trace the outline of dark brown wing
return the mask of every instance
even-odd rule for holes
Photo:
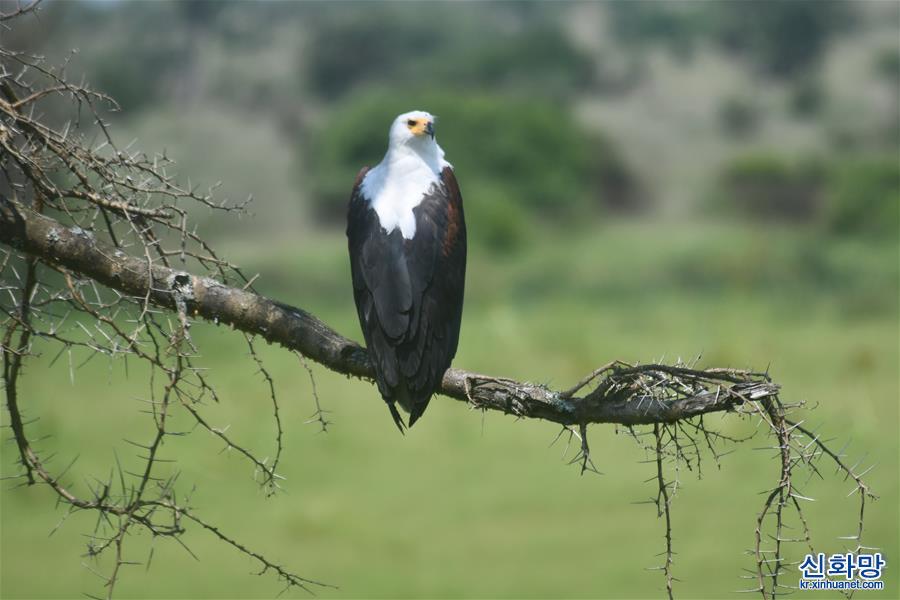
[[[464,298],[466,259],[467,255],[466,232],[462,199],[453,170],[447,166],[441,173],[441,180],[414,210],[416,217],[416,235],[409,242],[411,249],[407,258],[412,280],[422,287],[414,287],[414,308],[408,338],[398,349],[401,371],[408,380],[413,401],[409,408],[411,425],[423,414],[432,394],[439,389],[444,372],[449,368],[457,351]]]
[[[410,426],[421,416],[455,354],[458,343],[463,301],[466,254],[466,235],[461,195],[452,170],[448,166],[415,209],[416,233],[412,239],[405,240],[398,229],[386,233],[359,188],[366,171],[361,171],[351,197],[347,230],[356,305],[366,343],[374,362],[379,390],[391,409],[398,426],[402,426],[393,403],[397,402],[410,413]]]

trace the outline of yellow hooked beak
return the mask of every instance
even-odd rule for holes
[[[435,134],[433,121],[426,119],[411,119],[406,123],[412,134],[417,136],[428,135],[433,139]]]

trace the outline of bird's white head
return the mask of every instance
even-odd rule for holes
[[[388,150],[380,163],[367,172],[361,183],[361,193],[376,210],[382,227],[388,232],[399,226],[405,239],[412,239],[416,229],[416,220],[413,210],[436,182],[440,180],[443,169],[451,166],[444,158],[444,153],[435,140],[434,124],[436,119],[432,114],[422,111],[411,111],[395,117],[390,129]]]
[[[420,111],[412,111],[400,115],[393,121],[389,134],[389,142],[392,147],[407,145],[423,149],[431,145],[435,145],[435,117],[428,112]]]
[[[439,173],[444,167],[450,165],[444,159],[444,153],[435,140],[435,125],[436,117],[426,111],[411,111],[397,116],[391,126],[389,134],[389,148],[383,163],[396,165],[398,161],[403,162],[412,159],[415,163],[418,159],[423,162],[435,173]]]

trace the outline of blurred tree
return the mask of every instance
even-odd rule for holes
[[[897,156],[881,158],[855,160],[839,163],[831,176],[824,212],[824,222],[829,231],[841,234],[854,234],[883,237],[897,237],[900,220],[900,165],[897,161]]]
[[[567,36],[558,26],[540,25],[507,36],[485,35],[462,48],[452,56],[441,54],[434,57],[429,68],[437,79],[473,87],[527,91],[540,90],[541,94],[568,98],[577,92],[585,90],[593,81],[593,65],[590,59],[572,45]]]
[[[594,191],[593,198],[606,211],[626,214],[633,214],[650,210],[653,206],[641,183],[640,178],[624,158],[616,141],[611,137],[601,133],[593,135],[591,143],[591,184]]]
[[[814,76],[808,76],[798,80],[791,91],[788,103],[788,107],[792,114],[799,118],[808,118],[818,114],[821,110],[827,99],[827,90],[820,79]]]
[[[882,49],[874,56],[874,66],[876,74],[896,87],[900,82],[900,53],[896,47]]]
[[[719,198],[725,198],[723,204],[739,214],[756,218],[822,224],[827,232],[845,235],[875,236],[885,238],[898,235],[897,225],[900,220],[900,166],[895,157],[839,158],[826,162],[813,159],[790,161],[780,156],[769,154],[757,154],[740,158],[727,166],[722,177]]]
[[[777,77],[792,77],[815,67],[823,55],[830,37],[848,27],[854,14],[849,5],[841,0],[826,0],[815,2],[784,0],[763,0],[755,2],[720,2],[710,6],[713,17],[710,22],[713,36],[724,48],[743,55],[765,73]]]
[[[349,11],[323,7],[312,11],[309,16],[313,24],[313,40],[309,46],[315,50],[307,56],[311,89],[326,98],[335,98],[364,83],[394,78],[401,72],[406,75],[417,76],[419,63],[447,42],[448,30],[446,22],[436,21],[427,14],[435,9],[419,5],[380,4],[364,11]]]
[[[723,132],[730,137],[741,138],[750,136],[758,127],[761,116],[760,111],[754,103],[753,99],[745,95],[734,95],[724,98],[720,103],[718,109],[718,119]]]
[[[724,205],[742,215],[762,219],[783,221],[808,222],[818,215],[821,209],[824,174],[821,165],[813,160],[796,164],[776,155],[768,154],[754,154],[737,159],[725,168],[721,181],[721,196],[724,200]]]
[[[224,2],[216,2],[209,0],[182,0],[176,4],[180,13],[188,24],[192,27],[204,27],[208,28],[212,27],[221,12],[226,5]]]
[[[621,43],[632,48],[645,47],[650,44],[657,43],[662,44],[679,56],[688,57],[692,55],[697,38],[706,31],[706,10],[693,3],[677,2],[662,3],[652,2],[612,2],[605,5],[612,21],[611,31]]]
[[[585,88],[592,82],[593,66],[590,58],[575,48],[553,14],[531,4],[511,3],[478,7],[477,11],[426,4],[401,4],[372,5],[365,11],[338,11],[322,6],[311,6],[309,13],[314,38],[309,46],[316,50],[308,55],[310,87],[325,98],[332,99],[375,82],[381,85],[450,85],[483,86],[493,89],[537,90],[565,97]]]
[[[184,58],[190,51],[191,39],[186,28],[179,25],[179,5],[164,3],[126,3],[120,9],[113,11],[98,9],[94,11],[95,21],[86,27],[102,29],[106,33],[86,50],[90,55],[90,78],[98,88],[108,91],[126,112],[134,112],[154,105],[167,96],[171,90],[171,83],[181,71]]]
[[[697,42],[710,37],[730,51],[743,55],[753,64],[767,74],[778,77],[791,77],[815,66],[825,51],[829,37],[852,24],[855,12],[845,0],[825,0],[814,2],[783,0],[760,0],[753,2],[723,2],[707,5],[688,2],[614,2],[606,4],[612,23],[610,30],[623,45],[640,50],[652,44],[662,44],[677,55],[690,57]]]
[[[180,58],[180,66],[175,75],[175,81],[172,92],[178,103],[190,103],[202,99],[204,95],[205,74],[200,61],[201,47],[206,43],[208,36],[220,34],[217,19],[226,3],[207,0],[182,0],[176,4],[183,26],[177,28],[183,30],[187,40],[183,48],[183,54]]]

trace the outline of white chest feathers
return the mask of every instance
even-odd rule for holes
[[[448,163],[441,161],[426,161],[416,154],[412,153],[400,155],[389,153],[382,162],[367,173],[362,183],[361,189],[363,197],[367,199],[377,215],[382,228],[389,234],[395,229],[399,229],[403,238],[412,239],[416,232],[416,221],[413,209],[418,206],[433,185],[440,181],[440,169]]]

